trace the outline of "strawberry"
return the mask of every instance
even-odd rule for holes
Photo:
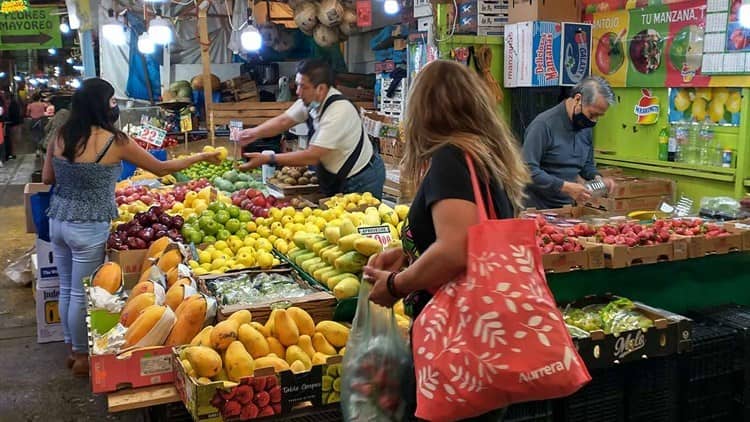
[[[250,386],[246,385],[240,385],[234,389],[238,390],[236,392],[235,399],[241,403],[241,404],[245,405],[249,403],[253,400],[254,394],[253,390]]]
[[[256,393],[266,390],[266,386],[267,378],[269,377],[255,377],[253,380],[253,386]]]
[[[240,420],[247,420],[257,418],[259,414],[259,410],[257,406],[253,403],[249,403],[242,407],[240,415]]]
[[[269,393],[265,391],[261,391],[261,392],[256,393],[254,402],[258,405],[259,408],[262,408],[266,406],[270,403],[270,397]]]
[[[266,378],[266,384],[265,389],[268,390],[278,385],[277,378],[274,376],[270,376]]]
[[[227,419],[241,415],[242,407],[239,402],[232,400],[229,401],[227,401],[224,407],[221,412],[224,419]]]
[[[264,406],[260,411],[258,415],[260,417],[268,416],[272,416],[276,413],[274,413],[274,409],[270,406]]]
[[[553,243],[558,244],[562,244],[565,237],[564,235],[559,233],[555,233],[555,234],[550,235],[550,239],[551,239]]]
[[[281,399],[281,390],[280,386],[275,386],[268,391],[270,398],[271,403],[280,403]]]

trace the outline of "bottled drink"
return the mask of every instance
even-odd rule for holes
[[[676,162],[685,162],[686,157],[686,153],[688,149],[687,146],[689,142],[689,126],[682,124],[676,127],[676,142],[674,160]]]
[[[701,125],[700,134],[700,160],[699,164],[706,166],[710,166],[715,165],[715,151],[716,149],[714,143],[713,129],[708,121],[706,121]]]
[[[668,153],[669,137],[670,137],[668,128],[665,125],[661,130],[659,134],[658,143],[658,160],[663,161],[668,161]]]
[[[700,164],[699,155],[699,145],[700,129],[698,125],[690,125],[688,138],[687,145],[687,150],[684,161],[689,164]]]
[[[668,149],[667,160],[672,162],[676,161],[677,145],[676,127],[671,126],[668,140]]]

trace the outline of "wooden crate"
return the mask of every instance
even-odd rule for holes
[[[375,95],[373,89],[356,88],[352,88],[345,86],[339,85],[337,88],[345,97],[353,101],[368,102],[374,102]]]
[[[543,254],[542,257],[544,269],[546,273],[563,273],[581,270],[591,270],[604,268],[605,264],[604,252],[601,245],[587,242],[579,239],[577,241],[583,245],[585,249],[583,251]]]
[[[381,138],[379,144],[380,148],[380,152],[383,157],[385,161],[391,160],[392,163],[396,164],[400,163],[401,159],[403,158],[405,146],[404,142],[397,138]]]

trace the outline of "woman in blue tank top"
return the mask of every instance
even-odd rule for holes
[[[43,183],[54,185],[53,194],[48,211],[50,222],[50,236],[60,279],[59,311],[64,330],[64,338],[71,350],[66,362],[76,376],[87,377],[89,372],[87,340],[85,297],[82,279],[90,275],[105,259],[105,248],[111,220],[119,216],[115,200],[115,185],[122,169],[121,160],[126,160],[159,176],[170,174],[201,161],[220,162],[217,152],[199,154],[177,160],[159,161],[114,126],[120,115],[112,86],[102,79],[94,78],[85,81],[73,95],[70,116],[50,142],[43,170]]]

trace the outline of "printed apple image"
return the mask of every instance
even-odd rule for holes
[[[658,32],[652,29],[647,29],[637,33],[631,42],[629,51],[631,62],[636,70],[643,74],[649,74],[655,72],[660,66],[664,40]]]
[[[701,67],[702,62],[704,35],[704,30],[696,25],[689,25],[678,31],[673,40],[669,51],[672,67],[679,72],[695,72]]]
[[[730,47],[735,50],[741,50],[745,49],[749,44],[750,46],[750,41],[747,36],[744,29],[740,28],[735,28],[730,35],[729,40]]]
[[[620,37],[616,34],[612,32],[608,32],[601,37],[597,45],[597,49],[595,54],[597,66],[602,74],[609,75],[613,74],[618,71],[624,62],[624,56],[623,45]]]

